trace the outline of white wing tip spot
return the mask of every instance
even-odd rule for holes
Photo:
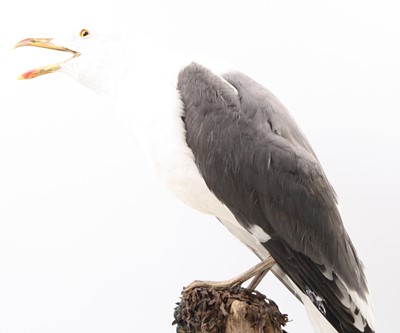
[[[254,237],[261,243],[264,243],[271,239],[271,238],[262,228],[257,225],[252,225],[249,229],[249,231],[252,235]]]

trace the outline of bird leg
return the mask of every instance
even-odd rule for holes
[[[247,287],[247,289],[254,290],[256,289],[259,284],[266,275],[269,272],[270,268],[269,269],[265,269],[265,270],[259,273],[255,276],[253,278]]]
[[[244,282],[254,277],[255,277],[253,281],[249,284],[250,289],[254,289],[260,282],[267,272],[272,268],[276,261],[270,255],[268,258],[251,268],[242,274],[238,276],[228,280],[222,281],[194,281],[188,286],[184,288],[184,292],[187,292],[195,288],[204,287],[202,288],[227,289],[231,289],[236,287],[240,287]]]

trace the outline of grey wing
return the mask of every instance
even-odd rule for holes
[[[303,292],[308,295],[320,311],[339,332],[374,332],[361,312],[361,324],[357,322],[360,310],[347,291],[351,290],[367,303],[368,289],[360,260],[343,226],[337,206],[336,196],[321,167],[310,145],[286,109],[268,90],[240,72],[229,73],[220,77],[200,65],[193,63],[181,71],[178,78],[178,86],[184,106],[183,118],[187,133],[187,143],[193,152],[196,164],[208,187],[232,212],[240,223],[249,231],[255,224],[271,237],[264,245],[284,271]]]

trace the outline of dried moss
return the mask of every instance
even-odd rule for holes
[[[267,333],[266,326],[272,325],[280,330],[288,321],[287,315],[281,314],[276,304],[265,296],[257,291],[250,290],[245,288],[227,289],[201,288],[194,288],[188,291],[184,291],[181,297],[181,301],[175,309],[174,314],[174,320],[173,324],[177,324],[177,333],[197,333],[201,332],[214,333],[221,333],[225,332],[227,318],[233,301],[238,300],[247,304],[246,310],[246,320],[250,322],[255,331],[261,333]]]

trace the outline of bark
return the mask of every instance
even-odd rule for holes
[[[253,310],[250,309],[250,305],[245,302],[236,300],[232,302],[229,314],[227,318],[225,333],[260,333],[260,328],[261,328],[261,332],[270,333],[282,333],[282,325],[276,322],[276,317],[267,317],[265,323],[260,327],[256,327],[253,324],[247,317],[246,315]]]

